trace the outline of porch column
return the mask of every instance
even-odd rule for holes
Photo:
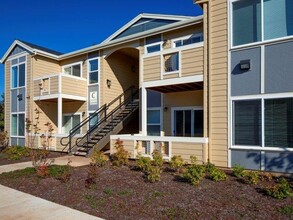
[[[141,121],[142,125],[141,130],[142,128],[142,135],[146,136],[147,134],[147,90],[143,87],[141,87]]]
[[[59,96],[58,99],[58,108],[57,106],[58,110],[58,133],[61,134],[62,132],[62,96]]]

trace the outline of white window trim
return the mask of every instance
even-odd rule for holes
[[[231,50],[244,48],[252,46],[256,46],[261,45],[268,44],[281,41],[285,41],[288,40],[293,39],[293,35],[282,37],[266,40],[264,40],[264,13],[263,0],[261,0],[261,40],[257,42],[255,42],[233,46],[233,3],[241,1],[244,1],[242,0],[228,0],[230,1],[229,6],[229,15],[228,13],[230,20],[229,24],[230,28],[230,46]]]
[[[172,128],[171,132],[172,136],[176,137],[175,134],[175,129],[174,124],[175,126],[175,120],[174,115],[175,117],[175,111],[192,110],[190,111],[199,110],[203,110],[203,106],[184,106],[182,107],[172,107],[171,110],[171,130]],[[192,127],[191,128],[191,132],[192,130],[194,134],[194,131]],[[192,120],[193,118],[191,118],[191,122]],[[192,115],[190,116],[192,117]],[[192,138],[194,138],[193,136]]]
[[[26,87],[27,73],[27,63],[28,62],[24,61],[13,65],[11,65],[10,70],[10,77],[11,83],[10,87],[11,85],[11,90],[16,89],[24,88]],[[19,84],[19,66],[23,64],[25,64],[25,80],[24,84],[25,82],[24,86],[21,86],[13,87],[12,72],[13,67],[17,66],[18,68],[18,79],[17,84]],[[16,58],[18,59],[21,57]]]
[[[146,44],[146,38],[144,38],[144,54],[152,54],[161,52],[163,49],[163,39],[162,34],[160,34],[161,38],[161,40],[157,42],[149,44]],[[153,46],[157,46],[155,45],[160,45],[160,51],[153,52],[149,53],[147,49],[147,48]]]
[[[79,115],[80,117],[80,122],[82,122],[82,112],[78,112],[74,113],[63,113],[62,116],[62,134],[68,134],[64,132],[63,119],[64,116],[71,116],[71,130],[73,127],[72,120],[72,116]],[[80,129],[80,133],[78,134],[82,134],[82,127]]]
[[[273,151],[293,151],[293,148],[272,147],[266,147],[265,144],[265,131],[264,133],[265,125],[265,121],[264,119],[265,115],[264,108],[265,100],[270,99],[280,99],[291,98],[293,97],[293,93],[279,93],[277,94],[264,94],[245,96],[235,97],[231,97],[230,107],[231,115],[231,120],[230,124],[231,128],[231,144],[230,149],[247,150],[252,150]],[[233,102],[236,101],[248,101],[251,100],[260,100],[261,102],[261,130],[262,134],[261,138],[261,142],[260,146],[253,146],[239,145],[235,145],[233,144],[234,134],[234,125],[233,123],[234,119]]]
[[[10,116],[10,138],[25,138],[26,136],[26,112],[14,112],[12,113],[11,111]],[[19,119],[19,115],[22,114],[24,115],[24,136],[20,136],[18,135]],[[12,135],[12,115],[17,115],[17,127],[16,125],[17,131],[17,135]],[[18,145],[18,141],[17,139],[17,143]]]
[[[192,37],[192,36],[197,37],[202,37],[203,40],[203,33],[195,33],[193,34],[192,34],[181,37],[176,38],[171,40],[172,48],[178,48],[175,43],[178,41],[181,41],[186,40]],[[190,45],[201,45],[203,41],[200,42],[194,43],[193,43],[186,45],[178,46],[180,47],[184,47]]]
[[[150,111],[154,110],[152,111],[160,111],[160,122],[158,123],[148,123],[146,120],[147,124],[146,122],[147,127],[149,125],[153,125],[158,126],[159,124],[160,128],[160,133],[162,130],[162,123],[163,119],[161,118],[163,118],[162,111],[162,107],[148,107],[146,113],[150,110]]]
[[[73,76],[71,77],[83,78],[83,71],[82,67],[83,67],[82,63],[84,62],[81,61],[79,62],[77,62],[65,65],[62,66],[62,72],[63,74]],[[71,74],[66,74],[64,69],[70,67],[74,66],[76,65],[80,65],[80,76],[76,76],[72,75],[72,68],[71,70]]]
[[[96,57],[94,58],[88,59],[87,63],[88,65],[87,64],[87,69],[88,75],[87,73],[88,78],[87,80],[88,86],[90,86],[99,85],[100,83],[100,57]],[[90,71],[90,61],[92,61],[93,60],[98,60],[98,70],[97,68],[98,74],[98,82],[96,83],[90,83],[90,73],[93,72],[97,72],[95,71]]]

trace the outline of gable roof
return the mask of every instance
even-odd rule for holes
[[[137,16],[118,30],[101,43],[103,44],[116,39],[121,38],[128,36],[132,34],[135,34],[139,32],[143,32],[146,31],[166,25],[181,21],[182,21],[194,18],[196,17],[191,16],[184,16],[172,15],[156,14],[152,14],[142,13]],[[156,21],[161,23],[162,24],[149,25],[149,27],[143,28],[139,29],[141,30],[131,31],[134,33],[128,33],[124,33],[128,31],[132,28],[132,29],[136,26],[143,26],[140,24],[151,23],[152,21]]]
[[[29,52],[31,53],[38,54],[38,53],[44,55],[44,56],[48,56],[53,58],[57,58],[61,55],[63,54],[63,53],[40,46],[27,42],[20,40],[15,40],[11,45],[4,55],[0,61],[2,63],[4,63],[13,50],[17,45],[23,48]]]

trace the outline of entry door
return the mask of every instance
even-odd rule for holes
[[[174,136],[191,137],[203,137],[203,110],[199,109],[200,110],[194,109],[181,109],[183,110],[177,109],[179,110],[174,110],[173,115],[173,134]]]

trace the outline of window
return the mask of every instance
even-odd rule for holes
[[[91,59],[93,60],[89,60],[89,84],[94,84],[98,83],[99,67],[98,59]]]
[[[150,36],[152,37],[147,37],[145,40],[145,45],[146,43],[145,50],[146,52],[144,53],[152,53],[156,52],[161,51],[162,43],[161,35],[159,34],[160,35]]]
[[[16,59],[11,63],[17,63],[13,65],[12,64],[11,71],[11,86],[12,88],[16,88],[25,86],[25,63],[20,63],[19,60],[21,61],[24,59],[18,58],[20,59]]]
[[[192,44],[202,42],[203,40],[203,35],[201,34],[193,34],[193,35],[182,38],[183,39],[174,40],[173,45],[175,47],[179,47]]]
[[[188,109],[175,109],[173,112],[174,124],[173,128],[173,132],[174,136],[189,137],[203,137],[203,110],[201,109],[193,109],[195,108],[190,109],[186,108]]]
[[[81,75],[81,63],[77,63],[79,64],[74,64],[66,66],[63,67],[63,72],[66,74],[74,76],[81,77],[82,73]]]
[[[281,99],[269,99],[265,100],[265,147],[274,147],[293,148],[293,98],[283,98]]]
[[[235,101],[234,104],[234,145],[258,146],[262,145],[261,144],[261,101],[259,100],[251,100],[245,101],[247,100],[243,101]]]
[[[277,99],[260,99],[256,100],[234,101],[234,116],[233,120],[234,140],[233,145],[255,146],[270,147],[293,148],[293,98],[279,98]],[[263,101],[264,109],[261,107]],[[264,122],[260,119],[264,117]],[[261,129],[265,132],[262,134]],[[264,144],[262,141],[264,138]]]
[[[79,114],[75,114],[77,115],[63,115],[63,133],[68,134],[69,134],[70,130],[81,123],[81,115]],[[81,131],[79,128],[76,132],[76,134],[80,134],[81,132]]]
[[[164,67],[165,70],[165,73],[176,72],[174,71],[179,71],[179,55],[177,51],[176,53],[168,54],[164,55],[164,61],[165,67],[164,65],[165,69]]]
[[[89,122],[89,128],[91,128],[97,124],[98,122],[98,114],[97,114],[91,118]],[[89,113],[89,117],[90,116],[94,115],[94,113]]]
[[[243,0],[241,1],[236,1],[232,3],[232,19],[233,39],[232,41],[234,46],[278,38],[283,37],[289,36],[293,35],[293,0]]]
[[[160,136],[161,126],[161,113],[160,108],[149,108],[147,111],[147,134],[151,136]]]
[[[11,136],[25,137],[25,115],[23,114],[12,114],[11,117]]]

